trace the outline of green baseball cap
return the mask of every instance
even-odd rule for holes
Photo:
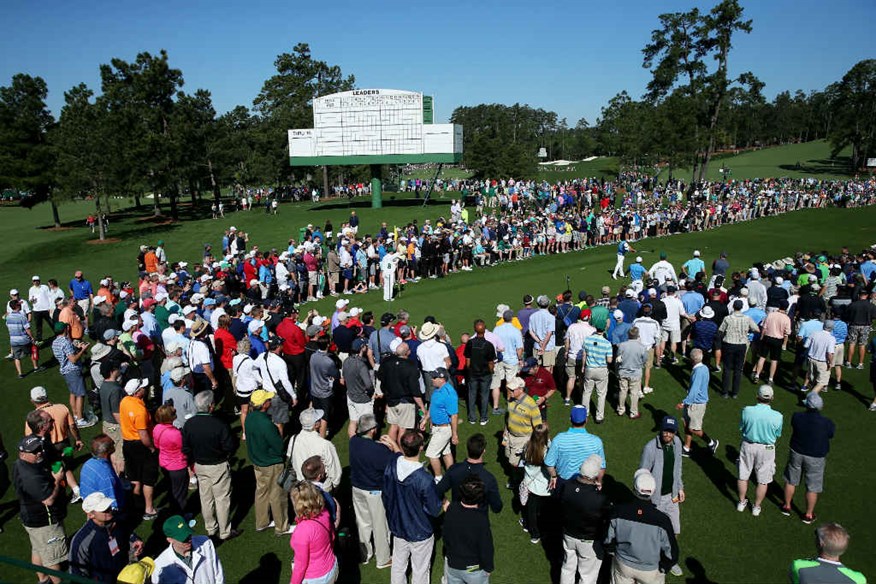
[[[163,525],[163,531],[166,536],[177,541],[183,542],[195,534],[186,520],[181,515],[174,515],[167,519]]]
[[[53,328],[55,333],[64,333],[68,325],[67,323],[59,321],[60,322],[56,322]]]
[[[659,254],[660,259],[663,260],[667,258],[667,254],[665,251],[661,251]]]

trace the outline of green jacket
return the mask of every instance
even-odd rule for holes
[[[249,457],[254,466],[265,467],[283,463],[284,459],[283,441],[277,428],[273,423],[268,415],[258,410],[250,409],[245,421],[246,444]]]

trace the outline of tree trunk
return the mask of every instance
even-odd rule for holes
[[[106,233],[100,201],[100,195],[95,195],[95,201],[97,217],[99,236],[100,241],[104,241],[106,238]]]
[[[153,199],[154,203],[153,212],[153,217],[157,217],[161,215],[160,201],[158,192],[153,192]]]
[[[140,196],[136,194],[133,196],[135,204],[135,209],[140,209],[141,207],[141,203]]]
[[[178,192],[177,187],[173,187],[169,193],[170,201],[170,210],[171,216],[174,220],[178,220],[179,216],[178,211]]]
[[[219,186],[215,178],[213,167],[211,159],[207,159],[211,188],[213,194],[214,200],[218,202],[221,198],[221,194]]]
[[[61,222],[59,216],[58,208],[54,200],[50,199],[49,201],[51,206],[53,218],[54,227],[59,228],[61,227]]]

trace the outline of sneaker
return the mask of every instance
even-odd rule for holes
[[[528,528],[525,525],[523,518],[521,518],[518,520],[518,524],[520,525],[524,532],[529,532]]]
[[[642,390],[643,394],[646,395],[652,393],[654,390],[654,388],[649,386],[645,386]]]
[[[767,383],[771,386],[775,383],[774,382],[773,378],[769,378]]]
[[[730,395],[727,393],[722,393],[721,396],[722,399],[729,399]]]
[[[837,382],[834,387],[836,391],[840,391],[841,389],[841,382]]]
[[[480,422],[481,427],[482,426],[486,426],[488,424],[488,420],[486,419],[482,420]]]
[[[715,368],[715,372],[720,373],[722,370],[720,366],[718,365],[716,365]]]
[[[759,506],[752,506],[752,516],[756,517],[760,515],[762,510],[763,509]]]
[[[859,363],[855,368],[858,370],[863,370],[864,368],[864,367],[863,363]]]
[[[678,564],[674,564],[670,570],[670,574],[677,577],[680,577],[684,575],[683,571]]]
[[[671,364],[676,365],[679,363],[679,359],[677,357],[673,357],[671,361]]]
[[[86,427],[86,425],[87,421],[83,418],[79,418],[75,420],[75,421],[77,428],[82,428]]]
[[[296,526],[294,525],[290,525],[285,531],[277,532],[275,532],[276,536],[278,537],[282,537],[287,535],[291,535],[295,530]]]
[[[540,538],[535,537],[530,539],[530,543],[535,545],[540,543]]]
[[[637,420],[637,419],[641,418],[641,413],[632,414],[632,412],[629,417],[630,420]]]
[[[144,521],[151,521],[157,518],[158,514],[158,510],[156,510],[150,513],[148,512],[144,513],[142,517]]]
[[[566,398],[563,401],[564,406],[568,406],[567,407],[571,405],[571,400]]]
[[[23,374],[18,374],[18,379],[24,379],[25,377],[25,375]]]
[[[814,514],[810,515],[808,514],[804,514],[802,518],[803,523],[808,525],[812,523],[816,520],[816,515]]]
[[[720,443],[717,439],[713,439],[709,444],[709,448],[714,456],[716,453]]]
[[[690,449],[683,447],[682,448],[682,456],[686,458],[689,458],[691,453]]]
[[[78,492],[74,492],[72,497],[69,502],[71,505],[74,504],[78,503],[82,501],[82,497],[80,493]]]
[[[808,392],[808,388],[806,385],[802,385],[799,389],[799,392],[802,393],[806,393]]]
[[[604,418],[596,418],[595,421],[596,424],[602,424],[604,422]]]
[[[469,420],[469,424],[474,425],[478,422],[475,420]]]
[[[435,476],[433,479],[433,480],[436,485],[440,482],[443,477],[444,476]]]
[[[492,415],[502,415],[507,411],[503,408],[493,408],[492,413]]]
[[[392,565],[392,561],[391,559],[385,564],[381,565],[377,565],[376,567],[378,570],[382,570],[388,568],[390,568]]]
[[[738,501],[736,508],[738,512],[743,512],[746,508],[748,504],[748,500],[746,499],[739,502]]]
[[[228,537],[222,539],[223,542],[227,542],[238,537],[244,532],[241,530],[232,529],[229,534]]]
[[[870,412],[876,411],[876,401],[869,406],[868,411],[872,411]]]
[[[256,528],[256,532],[262,532],[275,527],[275,522],[273,519],[269,524],[265,526],[260,528]]]
[[[792,511],[791,507],[789,506],[782,506],[780,509],[781,514],[785,516],[790,516]]]
[[[750,378],[752,383],[757,384],[758,382],[759,377],[757,375],[753,374],[752,374]]]

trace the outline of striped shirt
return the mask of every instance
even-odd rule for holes
[[[601,335],[595,334],[586,338],[583,344],[583,349],[585,353],[585,359],[586,367],[591,368],[603,368],[607,367],[607,358],[612,355],[612,346],[610,342]]]
[[[751,318],[740,312],[735,312],[723,320],[719,330],[723,335],[723,342],[730,344],[748,344],[748,332],[759,333],[759,328]]]
[[[517,437],[530,435],[535,427],[542,422],[541,413],[534,399],[527,394],[523,394],[521,398],[509,403],[508,407],[507,426],[509,433]]]
[[[570,479],[579,473],[580,465],[592,454],[598,454],[602,459],[602,468],[606,468],[606,462],[602,440],[598,437],[589,433],[585,428],[572,428],[556,436],[547,452],[544,465],[556,468],[559,477],[566,480]]]

